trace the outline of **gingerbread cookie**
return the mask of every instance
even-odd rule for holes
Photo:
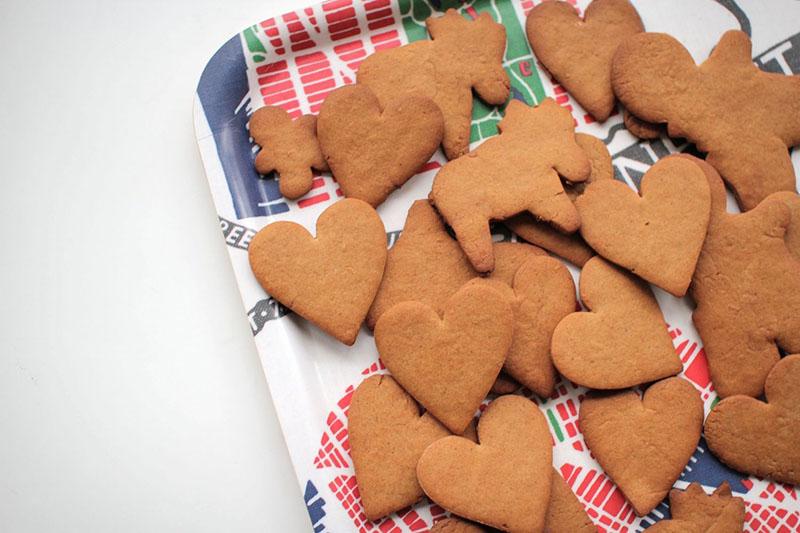
[[[647,284],[599,257],[594,257],[585,264],[580,276],[580,297],[589,312],[575,312],[560,321],[552,335],[552,361],[563,376],[575,383],[594,389],[621,389],[675,375],[682,370],[681,361],[675,351],[659,306]]]
[[[249,260],[252,271],[264,290],[284,305],[345,344],[352,345],[380,284],[386,259],[386,236],[382,221],[373,208],[361,200],[345,199],[327,208],[317,220],[316,239],[302,226],[293,222],[281,221],[269,224],[256,234],[249,246]]]
[[[778,362],[768,374],[765,386],[766,403],[750,397],[737,395],[723,399],[711,411],[703,428],[710,450],[727,465],[737,470],[761,477],[769,478],[783,483],[800,484],[800,447],[797,442],[800,437],[800,414],[797,407],[800,400],[800,354],[787,356]]]
[[[718,174],[710,165],[700,162],[710,184],[712,193],[712,213],[708,231],[697,265],[690,292],[697,305],[692,317],[703,342],[712,380],[718,394],[723,397],[739,394],[756,397],[762,395],[765,377],[779,359],[779,347],[790,353],[800,353],[800,261],[787,249],[784,234],[791,221],[790,210],[780,198],[768,198],[753,210],[742,214],[727,214],[725,188]]]
[[[576,265],[581,266],[594,255],[594,251],[590,248],[579,234],[565,234],[555,229],[549,224],[539,221],[529,214],[523,213],[507,219],[504,223],[520,237],[542,248],[571,262]],[[594,136],[582,133],[576,133],[575,138],[578,145],[587,153],[591,166],[591,172],[589,177],[585,182],[572,185],[566,183],[565,190],[568,196],[574,201],[583,191],[588,184],[594,181],[613,179],[612,159],[603,141]]]
[[[375,326],[375,340],[381,359],[399,383],[433,415],[454,433],[462,434],[501,370],[512,341],[514,316],[510,304],[496,291],[488,286],[467,286],[461,289],[447,301],[441,317],[432,307],[419,302],[401,302],[385,312]]]
[[[634,390],[599,396],[589,396],[581,402],[579,424],[587,445],[604,470],[628,499],[639,516],[647,514],[661,502],[680,475],[695,449],[699,440],[703,422],[703,403],[697,390],[687,381],[676,377],[657,382],[648,389],[641,399]]]
[[[442,113],[430,98],[422,96],[407,96],[389,101],[382,107],[370,89],[362,85],[351,85],[339,88],[328,95],[321,108],[317,126],[321,149],[345,196],[363,200],[376,207],[382,203],[392,191],[400,187],[428,161],[440,144],[443,132]]]
[[[646,140],[651,140],[659,138],[665,131],[663,125],[649,123],[637,117],[625,109],[623,112],[623,122],[627,130],[636,137]]]
[[[546,419],[535,404],[520,396],[501,396],[491,403],[480,418],[478,425],[479,445],[462,437],[452,436],[436,441],[425,450],[417,465],[417,474],[421,486],[430,499],[447,510],[470,520],[506,531],[542,531],[550,498],[552,478],[552,443]]]
[[[562,318],[574,311],[576,307],[575,288],[572,277],[566,267],[557,259],[546,256],[539,256],[528,259],[517,271],[510,286],[503,284],[503,288],[508,291],[506,297],[513,304],[515,325],[513,341],[505,362],[504,370],[514,379],[545,399],[553,393],[556,379],[556,375],[551,356],[551,336]],[[479,279],[470,283],[485,283],[489,280]]]
[[[369,86],[385,108],[391,100],[407,95],[420,95],[432,98],[441,110],[444,118],[444,130],[443,147],[448,159],[454,159],[469,152],[473,89],[488,105],[502,105],[507,101],[510,90],[510,81],[502,65],[506,42],[506,33],[503,25],[493,21],[489,13],[482,13],[470,21],[451,8],[444,15],[427,19],[426,26],[433,40],[415,42],[401,47],[380,51],[368,57],[358,68],[357,84]]]
[[[548,533],[597,533],[598,529],[588,516],[583,506],[557,470],[553,469],[549,504],[545,521],[544,531]]]
[[[439,216],[427,200],[417,200],[409,209],[404,228],[400,238],[389,251],[383,280],[367,317],[368,327],[373,328],[379,317],[395,304],[405,301],[418,301],[430,306],[440,313],[447,299],[467,282],[478,275],[472,268],[457,242],[447,232]],[[497,268],[493,274],[510,284],[516,270],[531,255],[541,255],[545,253],[541,249],[522,243],[495,243],[493,247],[497,260]]]
[[[327,171],[328,167],[320,149],[316,134],[317,126],[316,116],[304,115],[293,121],[287,112],[280,107],[266,106],[255,111],[249,120],[249,129],[251,137],[261,148],[255,160],[255,168],[260,174],[279,173],[279,188],[282,195],[289,199],[296,199],[306,194],[312,187],[313,176],[312,169]]]
[[[683,296],[686,292],[705,238],[710,215],[710,193],[708,183],[702,170],[691,160],[681,157],[668,157],[661,160],[648,170],[640,182],[641,196],[619,180],[605,180],[592,183],[575,202],[581,218],[581,234],[588,244],[602,256],[676,296]]]
[[[743,499],[732,496],[731,489],[727,482],[723,482],[712,494],[706,494],[701,485],[697,483],[691,483],[684,492],[677,489],[671,490],[669,494],[671,519],[663,520],[648,528],[648,532],[657,533],[738,533],[742,532],[745,518],[745,505]]]
[[[509,375],[505,371],[501,371],[491,389],[491,393],[498,395],[510,394],[517,391],[521,387],[520,383],[515,380]]]
[[[539,106],[532,108],[517,100],[512,100],[507,107],[505,116],[499,124],[500,135],[487,140],[470,155],[447,163],[435,177],[430,198],[446,222],[452,227],[461,246],[477,272],[489,272],[495,267],[489,221],[493,219],[506,219],[525,210],[565,232],[574,232],[580,224],[578,213],[564,191],[559,175],[572,182],[586,181],[591,171],[589,159],[575,140],[574,123],[571,114],[550,98],[546,98]]]
[[[786,244],[790,251],[796,258],[800,259],[800,197],[796,192],[782,192],[774,193],[767,198],[776,198],[781,200],[790,210],[791,219],[784,237]]]
[[[586,9],[582,20],[574,7],[566,2],[543,2],[535,6],[529,13],[526,23],[527,36],[536,57],[555,78],[599,122],[607,120],[614,108],[615,100],[611,82],[611,66],[614,53],[621,42],[629,36],[645,31],[642,22],[636,10],[628,0],[593,0]]]
[[[365,379],[357,388],[353,394],[348,414],[348,438],[357,482],[365,514],[369,520],[376,520],[415,503],[424,495],[416,478],[416,465],[424,450],[433,442],[451,434],[429,414],[421,415],[416,402],[389,376],[377,375]]]
[[[629,37],[617,48],[612,65],[612,80],[615,93],[626,107],[639,118],[652,123],[667,123],[669,136],[684,137],[696,144],[699,150],[708,153],[707,161],[716,168],[734,191],[742,209],[752,209],[771,193],[782,190],[795,191],[795,175],[788,149],[800,143],[800,76],[788,76],[762,71],[752,63],[750,38],[742,31],[728,31],[722,37],[710,56],[701,66],[697,67],[688,51],[670,35],[656,33],[642,33]],[[742,102],[758,102],[758,105],[743,105]]]
[[[486,530],[478,525],[456,517],[450,517],[436,522],[430,530],[430,533],[486,533]]]

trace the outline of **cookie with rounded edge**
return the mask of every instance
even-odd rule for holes
[[[726,480],[711,494],[707,494],[699,483],[693,482],[683,491],[676,489],[670,490],[669,497],[671,518],[660,521],[647,529],[655,533],[739,533],[743,531],[745,516],[745,504],[742,498],[732,496],[730,487]]]
[[[660,138],[662,133],[666,133],[665,129],[663,125],[655,124],[650,123],[639,118],[634,115],[628,110],[624,108],[623,113],[623,122],[627,130],[636,137],[646,140],[652,140]]]
[[[517,100],[511,100],[498,127],[500,134],[487,140],[468,156],[449,162],[441,168],[437,174],[429,197],[445,221],[452,227],[459,243],[475,269],[482,273],[491,272],[495,266],[489,220],[503,220],[522,212],[526,211],[565,232],[575,232],[581,223],[576,209],[565,193],[559,175],[571,182],[584,182],[590,175],[591,167],[588,157],[575,140],[574,122],[570,113],[548,97],[536,107],[530,107]]]
[[[635,116],[652,123],[667,124],[669,136],[684,137],[708,154],[707,161],[716,168],[735,193],[743,210],[752,209],[771,193],[782,190],[796,191],[796,179],[788,148],[800,144],[800,76],[764,72],[754,65],[752,59],[752,44],[745,32],[733,30],[725,32],[707,60],[698,67],[688,51],[673,37],[660,33],[641,33],[627,38],[616,50],[612,65],[612,83],[617,97]],[[743,102],[759,103],[743,106]]]
[[[435,522],[429,533],[486,533],[486,530],[478,525],[454,516]]]
[[[509,77],[502,65],[506,44],[506,31],[503,25],[494,21],[489,13],[481,13],[474,17],[468,18],[449,8],[442,16],[428,18],[425,23],[432,40],[417,41],[403,46],[379,51],[366,58],[358,67],[357,84],[369,86],[385,107],[391,100],[407,95],[422,95],[433,99],[440,109],[444,118],[443,148],[448,159],[454,159],[469,152],[470,135],[473,104],[473,91],[488,105],[502,105],[508,100],[510,89]]]
[[[562,86],[598,121],[604,122],[614,110],[615,98],[611,82],[611,66],[614,53],[621,42],[630,36],[644,31],[644,27],[637,11],[628,0],[594,0],[588,5],[582,19],[573,6],[566,2],[541,2],[529,12],[526,23],[526,34],[536,57]]]
[[[800,436],[800,413],[797,408],[800,395],[800,354],[785,356],[773,368],[767,377],[765,387],[766,402],[746,396],[738,395],[728,397],[719,402],[711,411],[706,420],[704,430],[709,449],[723,462],[734,469],[753,475],[795,485],[800,484],[800,448],[797,443]]]
[[[638,516],[645,516],[662,501],[689,461],[699,441],[703,422],[703,403],[697,390],[686,380],[675,377],[654,383],[641,397],[633,390],[602,395],[590,395],[580,403],[579,425],[587,445],[603,469],[630,502]]]
[[[552,440],[545,417],[534,403],[521,396],[509,395],[499,397],[490,404],[481,416],[478,423],[479,445],[463,437],[452,436],[436,441],[425,450],[417,466],[417,474],[421,486],[430,499],[447,510],[467,519],[505,531],[542,531],[550,498],[552,479]]]
[[[299,198],[311,190],[313,179],[312,169],[320,171],[328,171],[328,166],[320,149],[317,137],[317,117],[310,115],[303,115],[294,120],[282,107],[266,106],[255,111],[249,121],[249,132],[255,143],[261,147],[254,163],[256,169],[260,174],[279,173],[279,190],[283,196],[289,199]]]
[[[581,235],[598,254],[672,294],[679,297],[686,293],[705,237],[710,215],[710,193],[708,184],[703,172],[693,161],[678,157],[668,157],[661,160],[647,171],[641,181],[640,195],[622,182],[614,180],[593,182],[575,202],[581,218]]]
[[[367,518],[373,521],[413,504],[424,495],[416,477],[416,464],[427,446],[451,433],[428,413],[421,414],[417,403],[390,376],[376,375],[363,380],[353,394],[348,413],[348,439],[362,505]]]
[[[767,198],[753,210],[740,214],[726,213],[726,191],[719,174],[708,164],[696,161],[704,171],[712,190],[712,213],[708,231],[697,265],[690,291],[696,307],[691,317],[703,342],[712,381],[719,396],[724,397],[740,394],[757,397],[762,394],[766,376],[780,358],[779,347],[787,353],[800,353],[800,261],[787,248],[785,233],[792,223],[790,210],[779,197]]]
[[[328,95],[322,104],[317,125],[320,145],[327,162],[346,197],[361,199],[377,208],[391,193],[404,184],[429,160],[440,144],[443,132],[443,121],[441,112],[433,100],[423,96],[407,96],[389,101],[383,106],[368,87],[361,85],[352,85],[339,88]]]
[[[580,267],[593,256],[594,252],[586,243],[579,233],[565,234],[555,229],[549,224],[538,220],[529,214],[523,213],[507,219],[504,223],[521,238],[573,263]],[[604,142],[596,137],[582,133],[576,133],[575,137],[578,145],[586,152],[591,164],[591,172],[589,177],[585,182],[573,184],[566,184],[565,191],[573,201],[583,192],[586,186],[595,181],[613,179],[612,159]]]
[[[649,287],[646,283],[599,257],[594,257],[585,264],[580,277],[580,297],[589,312],[573,312],[559,322],[552,335],[552,355],[555,366],[564,377],[577,384],[600,390],[620,389],[654,381],[678,374],[682,369],[681,361],[676,353],[660,308]]]
[[[269,224],[256,234],[249,246],[249,262],[254,275],[265,291],[281,303],[341,342],[352,346],[380,284],[386,260],[386,237],[383,223],[374,209],[362,200],[346,199],[329,206],[318,218],[315,238],[302,226],[294,222],[280,221]]]
[[[392,307],[381,316],[375,327],[375,340],[381,359],[397,381],[424,407],[454,433],[461,434],[490,390],[503,365],[513,338],[513,310],[504,297],[493,288],[467,285],[450,298],[445,305],[441,316],[431,307],[419,302],[402,302]]]

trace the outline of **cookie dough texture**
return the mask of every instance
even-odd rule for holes
[[[280,221],[269,224],[256,234],[249,247],[249,262],[254,275],[266,292],[283,304],[333,337],[348,345],[353,344],[380,284],[386,260],[386,237],[383,223],[374,209],[362,200],[344,199],[328,207],[318,218],[315,238],[301,225],[286,221]]]

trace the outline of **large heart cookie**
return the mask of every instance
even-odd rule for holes
[[[779,361],[768,374],[765,385],[766,403],[747,396],[738,395],[725,398],[714,407],[707,418],[704,429],[707,442],[712,452],[726,464],[740,471],[786,483],[800,484],[800,413],[797,408],[800,403],[800,355],[790,355]]]
[[[547,69],[596,120],[605,121],[613,110],[615,100],[611,80],[611,66],[614,53],[621,42],[629,36],[644,31],[642,22],[636,10],[628,0],[594,0],[589,5],[582,20],[573,6],[566,2],[542,2],[530,11],[526,24],[527,37],[536,56]]]
[[[345,199],[332,205],[321,214],[317,222],[316,239],[302,226],[293,222],[281,221],[270,224],[257,233],[249,247],[249,257],[251,268],[257,280],[268,293],[284,305],[345,344],[352,345],[380,284],[386,259],[386,238],[383,223],[373,208],[364,202],[356,199]]]
[[[666,495],[687,464],[699,441],[703,420],[703,403],[697,390],[687,381],[677,377],[663,380],[651,386],[641,399],[634,390],[600,396],[590,396],[583,400],[580,407],[579,424],[586,443],[601,466],[630,502],[638,515],[643,516],[656,507]]]
[[[417,466],[417,472],[420,485],[431,500],[459,516],[506,531],[519,532],[542,531],[549,503],[552,478],[552,443],[546,420],[535,404],[520,396],[502,396],[491,403],[479,420],[478,429],[479,445],[463,437],[452,436],[436,441],[425,450]]]
[[[363,200],[374,206],[381,204],[391,192],[405,183],[429,160],[442,140],[443,130],[442,112],[432,99],[422,96],[408,96],[390,101],[382,110],[376,96],[365,85],[351,85],[338,89],[327,96],[320,110],[317,127],[321,149],[345,196]]]
[[[416,477],[416,465],[424,450],[433,442],[450,434],[440,423],[427,413],[421,416],[416,402],[389,376],[379,375],[365,379],[354,392],[348,414],[348,437],[357,481],[365,514],[371,520],[375,520],[415,503],[424,495]]]
[[[742,498],[732,496],[731,489],[727,482],[723,482],[712,494],[706,494],[702,487],[699,483],[693,482],[683,491],[676,489],[671,490],[669,494],[671,519],[660,521],[648,529],[648,533],[742,533],[745,517],[745,504]]]
[[[565,317],[556,327],[552,337],[552,355],[555,366],[563,376],[575,383],[594,389],[621,389],[675,375],[682,370],[681,362],[675,351],[659,306],[647,284],[599,257],[594,257],[585,264],[580,276],[580,296],[589,312],[575,312]]]
[[[462,434],[490,389],[502,367],[511,344],[513,332],[513,312],[511,306],[501,294],[489,287],[469,285],[459,290],[446,304],[441,318],[433,308],[419,302],[403,302],[394,306],[382,315],[375,326],[375,340],[381,359],[399,383],[433,415],[454,433]]]
[[[688,288],[708,227],[711,200],[708,182],[703,171],[690,159],[679,157],[668,157],[655,164],[641,180],[641,197],[623,183],[615,180],[602,180],[590,184],[576,202],[581,219],[580,232],[588,244],[601,255],[676,296],[683,296]]]

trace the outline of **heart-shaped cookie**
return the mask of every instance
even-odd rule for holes
[[[750,474],[792,484],[800,484],[800,413],[797,408],[800,403],[800,354],[783,357],[768,374],[765,385],[766,403],[748,396],[738,395],[728,397],[719,402],[708,415],[704,428],[706,440],[711,451],[726,464],[737,470]]]
[[[419,302],[403,302],[394,306],[382,315],[375,326],[375,341],[382,361],[401,385],[434,416],[454,433],[461,435],[490,389],[502,367],[511,344],[513,332],[513,310],[504,297],[494,289],[483,285],[466,285],[446,302],[441,319],[433,308]]]
[[[587,445],[604,470],[628,499],[639,516],[647,514],[661,502],[680,475],[695,449],[699,440],[703,422],[703,403],[697,390],[688,381],[675,377],[655,383],[647,390],[642,398],[634,391],[586,397],[580,405],[579,425]]]
[[[587,514],[583,505],[578,499],[566,482],[557,470],[553,469],[550,497],[544,529],[547,533],[597,533],[598,529],[592,522]]]
[[[357,481],[364,511],[368,519],[375,520],[413,504],[422,497],[423,493],[416,476],[416,465],[424,450],[433,442],[450,434],[440,423],[427,413],[421,416],[416,402],[390,376],[378,375],[366,379],[360,384],[353,394],[348,413],[348,437]]]
[[[327,96],[320,110],[317,127],[320,146],[328,164],[346,197],[361,199],[376,207],[384,201],[393,190],[400,187],[418,171],[431,157],[441,142],[443,133],[443,118],[439,107],[429,98],[422,96],[407,96],[390,101],[382,111],[376,96],[365,85],[352,85],[337,89]]]
[[[542,2],[530,11],[526,24],[526,33],[536,57],[579,103],[599,121],[605,121],[613,110],[615,100],[611,80],[611,68],[613,55],[620,43],[629,36],[644,31],[642,22],[636,10],[628,0],[594,0],[589,5],[582,20],[573,6],[566,2]]]
[[[745,515],[745,504],[742,498],[732,496],[731,489],[727,482],[723,482],[712,494],[706,494],[702,487],[699,483],[693,482],[683,491],[676,489],[671,490],[669,494],[671,519],[660,521],[648,529],[648,533],[739,533],[743,531]]]
[[[449,511],[465,518],[505,531],[520,532],[541,531],[544,524],[550,497],[552,478],[552,441],[545,418],[534,403],[520,396],[501,396],[490,404],[479,420],[478,427],[479,445],[463,437],[452,436],[436,441],[425,450],[417,465],[417,473],[420,484],[429,498]]]
[[[558,324],[553,333],[551,346],[553,362],[563,376],[575,383],[591,388],[604,390],[625,388],[678,374],[683,366],[674,348],[660,309],[649,287],[646,283],[599,257],[594,257],[585,264],[580,277],[580,296],[589,312],[576,312],[568,315]]]
[[[661,160],[648,170],[641,181],[641,197],[623,183],[615,180],[602,180],[590,184],[575,203],[581,218],[580,232],[588,244],[601,255],[676,296],[684,296],[688,287],[708,228],[711,200],[708,182],[702,169],[690,159],[672,156]]]
[[[385,229],[379,216],[371,206],[361,200],[345,199],[332,205],[321,214],[317,222],[317,234],[315,239],[302,225],[282,220],[269,224],[256,234],[249,246],[250,266],[257,280],[268,293],[284,305],[347,345],[354,343],[362,323],[376,293],[382,277],[387,254]]]

